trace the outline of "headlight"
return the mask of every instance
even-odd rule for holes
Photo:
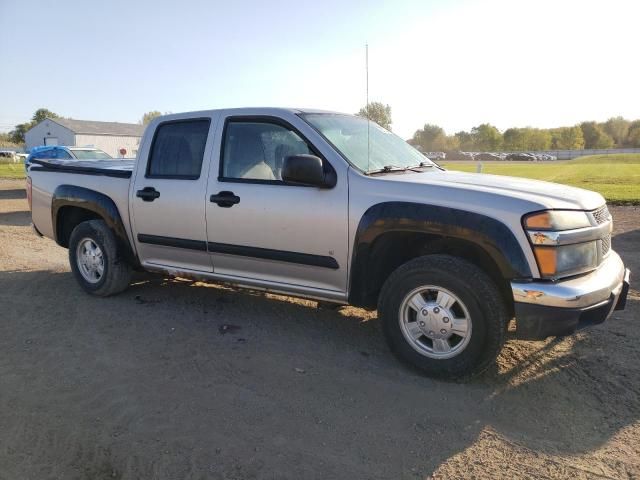
[[[601,233],[596,229],[600,227],[593,226],[586,212],[573,210],[549,210],[529,214],[523,217],[523,225],[528,234],[539,269],[542,277],[554,279],[581,273],[594,269],[598,264],[598,244],[597,239]]]
[[[560,210],[552,210],[533,213],[524,217],[524,225],[527,230],[568,230],[588,227],[592,226],[586,213],[582,211]]]
[[[598,259],[597,246],[597,241],[593,241],[585,243],[552,247],[546,246],[534,246],[533,250],[542,276],[554,278],[582,272],[596,267]]]

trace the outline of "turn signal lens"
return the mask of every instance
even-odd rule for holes
[[[557,257],[558,249],[553,247],[535,247],[534,251],[541,275],[546,277],[555,275],[557,271]]]
[[[550,210],[530,214],[524,217],[524,222],[525,228],[529,230],[555,230],[557,231],[568,230],[591,227],[591,224],[585,211],[571,210]]]
[[[551,229],[552,225],[551,216],[549,212],[543,212],[535,214],[528,216],[525,220],[525,224],[526,228],[531,229]]]

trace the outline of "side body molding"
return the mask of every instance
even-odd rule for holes
[[[59,221],[59,211],[65,207],[77,207],[92,212],[102,217],[108,226],[114,233],[124,255],[127,260],[137,265],[138,261],[130,242],[120,214],[114,201],[106,195],[87,188],[71,185],[60,185],[55,189],[52,199],[52,222],[54,233],[54,238],[59,245],[66,247],[61,236]]]
[[[503,223],[493,218],[480,214],[452,208],[407,202],[383,202],[370,207],[361,218],[355,236],[350,278],[349,304],[374,308],[376,292],[372,291],[370,280],[376,273],[375,264],[382,260],[376,256],[375,243],[386,233],[414,233],[430,235],[443,240],[445,246],[448,239],[456,239],[471,243],[488,255],[498,268],[502,277],[506,280],[517,278],[530,278],[532,273],[520,244],[510,229]]]

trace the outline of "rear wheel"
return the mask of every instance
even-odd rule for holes
[[[71,233],[69,244],[69,260],[72,271],[76,279],[85,291],[98,296],[109,296],[119,293],[128,287],[131,277],[131,266],[121,258],[116,239],[113,233],[102,220],[90,220],[78,224]]]
[[[508,317],[505,306],[497,287],[487,274],[471,263],[455,257],[444,255],[430,255],[415,259],[401,266],[388,278],[381,291],[378,310],[387,342],[395,355],[430,376],[455,379],[467,377],[482,373],[495,359],[503,345]]]

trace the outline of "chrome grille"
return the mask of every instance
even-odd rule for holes
[[[606,204],[603,206],[591,212],[595,221],[596,221],[597,225],[600,225],[606,222],[610,219],[610,215]]]
[[[603,258],[609,251],[611,246],[611,235],[607,235],[607,236],[602,238],[601,241],[601,252]]]

